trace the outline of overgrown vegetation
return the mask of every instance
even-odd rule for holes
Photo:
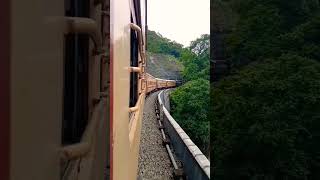
[[[201,78],[199,79],[190,81],[175,90],[170,94],[171,112],[174,118],[189,136],[192,140],[202,151],[208,155],[209,151],[209,123],[207,115],[209,108],[209,103],[208,99],[209,95],[209,81]]]
[[[204,79],[209,80],[210,78],[209,70],[210,68],[209,57],[210,59],[210,51],[209,46],[210,44],[209,39],[210,41],[210,36],[206,34],[204,35],[194,41],[192,41],[190,46],[189,48],[185,48],[182,52],[181,58],[180,58],[184,66],[183,76],[186,81],[194,80],[203,78]]]
[[[174,41],[171,41],[171,40],[164,37],[160,34],[155,32],[155,31],[148,30],[147,37],[147,47],[149,52],[156,53],[166,54],[171,55],[177,58],[179,58],[180,57],[183,46],[180,44]]]
[[[320,179],[320,66],[320,8],[318,0],[231,0],[224,1],[237,16],[237,20],[233,30],[227,40],[229,60],[233,66],[232,74],[214,85],[211,97],[211,105],[210,112],[212,119],[212,130],[211,128],[213,150],[215,179],[220,180],[240,179],[253,180],[280,180],[284,179],[297,180],[313,180]]]
[[[285,0],[269,0],[265,1],[261,0],[234,0],[229,2],[233,12],[237,14],[238,18],[235,29],[228,39],[228,52],[231,56],[230,60],[232,61],[233,65],[238,66],[245,65],[250,62],[262,60],[269,57],[277,57],[286,52],[291,51],[296,54],[297,49],[302,56],[307,51],[316,51],[319,46],[319,29],[320,25],[319,6],[319,0],[293,0],[289,1]]]
[[[209,35],[203,35],[191,43],[190,47],[183,49],[180,60],[184,64],[184,69],[182,73],[185,81],[187,81],[185,84],[179,87],[170,95],[171,109],[172,114],[175,119],[190,137],[194,142],[203,152],[205,154],[210,158],[209,147],[209,121],[207,116],[209,108],[209,60]]]

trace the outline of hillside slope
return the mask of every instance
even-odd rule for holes
[[[174,56],[163,54],[154,53],[148,52],[147,55],[147,66],[146,71],[155,77],[165,79],[172,79],[174,80],[178,79],[182,79],[181,70],[182,72],[183,66]]]
[[[165,79],[171,79],[175,80],[177,79],[181,80],[182,76],[181,73],[183,69],[183,65],[178,59],[180,58],[182,50],[182,45],[163,36],[161,34],[151,30],[148,30],[147,37],[147,72],[155,77]]]

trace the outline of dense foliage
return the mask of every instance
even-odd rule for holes
[[[213,125],[211,130],[213,135],[215,173],[218,180],[219,179],[320,179],[320,156],[319,152],[320,144],[320,64],[312,60],[293,55],[284,55],[279,58],[266,61],[260,64],[252,65],[240,71],[238,74],[225,79],[220,82],[219,86],[213,89]]]
[[[188,82],[174,91],[170,95],[170,99],[172,111],[171,110],[172,115],[179,124],[185,131],[199,148],[205,153],[208,153],[209,149],[209,122],[207,116],[208,111],[209,107],[209,81],[202,79],[196,79]]]
[[[300,44],[306,46],[304,50],[311,48],[311,51],[315,51],[319,46],[319,10],[320,6],[318,0],[264,0],[234,0],[229,3],[235,13],[239,17],[235,29],[228,39],[228,51],[231,56],[230,60],[232,61],[235,66],[245,65],[253,61],[262,60],[269,57],[279,57],[283,52],[293,48],[301,48]]]
[[[162,36],[161,34],[157,33],[154,31],[149,30],[147,34],[147,48],[149,52],[156,53],[166,54],[174,56],[177,58],[179,58],[180,57],[183,46],[180,44],[174,41],[172,41]]]
[[[208,80],[209,80],[209,71],[210,65],[209,61],[210,51],[210,36],[206,34],[204,34],[199,38],[194,41],[192,41],[190,47],[188,48],[183,49],[182,54],[180,59],[184,66],[184,69],[182,73],[184,78],[184,80],[188,81],[191,80],[195,80],[201,78]]]
[[[183,64],[184,68],[182,73],[184,80],[188,82],[177,88],[170,96],[171,107],[171,112],[173,116],[198,147],[208,156],[210,156],[209,151],[209,121],[207,116],[208,112],[209,104],[209,57],[209,35],[203,35],[194,41],[192,41],[190,47],[184,49],[181,56],[180,60]]]
[[[233,30],[227,40],[229,59],[233,66],[232,74],[214,85],[211,97],[210,117],[212,117],[212,127],[211,131],[214,157],[214,173],[217,180],[241,179],[256,180],[280,180],[284,179],[301,180],[313,180],[320,179],[320,61],[320,8],[318,0],[229,0],[225,1],[236,15],[237,20]]]

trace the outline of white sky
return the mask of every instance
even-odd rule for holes
[[[210,34],[210,0],[148,0],[148,29],[158,32],[165,37],[175,41],[185,46],[189,46],[191,41],[201,36],[201,34]]]

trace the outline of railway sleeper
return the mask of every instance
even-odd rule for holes
[[[177,168],[179,169],[174,169],[173,175],[175,180],[187,179],[186,178],[186,177],[183,169],[181,168]]]
[[[170,145],[171,142],[170,141],[167,137],[165,140],[164,138],[162,142],[163,146]]]
[[[164,129],[166,128],[162,125],[160,125],[159,128],[159,130]]]

